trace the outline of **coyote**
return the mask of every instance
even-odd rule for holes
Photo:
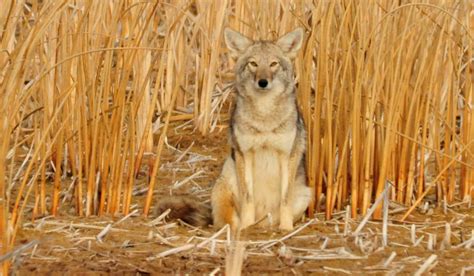
[[[193,224],[204,224],[208,222],[212,211],[212,223],[218,227],[228,224],[234,229],[243,229],[260,221],[259,225],[271,225],[279,223],[280,230],[291,230],[295,220],[301,217],[307,208],[312,197],[312,191],[306,184],[306,176],[304,164],[304,157],[306,149],[306,136],[303,122],[299,114],[296,101],[296,90],[292,60],[303,43],[303,29],[299,28],[274,41],[254,41],[237,32],[227,28],[225,32],[225,42],[231,54],[236,61],[235,68],[235,88],[237,95],[229,130],[229,139],[231,147],[231,153],[224,163],[222,171],[213,188],[211,198],[211,210],[202,204],[183,198],[163,200],[158,207],[161,212],[169,208],[179,217],[186,218]]]

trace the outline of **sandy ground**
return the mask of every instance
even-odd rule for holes
[[[348,219],[344,211],[338,212],[332,220],[325,220],[322,213],[311,219],[307,218],[296,225],[294,232],[284,233],[267,229],[250,229],[240,234],[239,242],[232,242],[228,229],[214,229],[210,227],[199,229],[178,221],[156,220],[156,216],[145,218],[141,215],[147,179],[144,175],[137,181],[132,215],[124,219],[122,214],[115,217],[96,217],[82,218],[74,215],[74,211],[67,201],[61,206],[62,214],[57,217],[45,217],[31,221],[24,221],[16,241],[16,249],[26,244],[26,249],[18,253],[12,262],[12,272],[17,275],[46,274],[50,275],[71,274],[83,275],[110,274],[194,274],[212,273],[224,274],[226,269],[226,259],[240,261],[238,252],[242,252],[242,271],[246,274],[298,274],[411,275],[425,264],[430,273],[441,275],[457,274],[474,275],[474,208],[465,203],[443,208],[434,206],[414,212],[405,224],[397,221],[404,212],[398,205],[392,204],[388,227],[388,246],[382,245],[382,222],[368,222],[358,236],[352,235],[363,218]],[[161,195],[191,193],[208,202],[212,182],[217,176],[227,152],[225,130],[206,138],[176,133],[170,137],[164,156],[155,199]]]

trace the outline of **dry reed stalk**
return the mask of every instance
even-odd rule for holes
[[[308,152],[313,152],[313,146],[319,145],[319,143],[313,143],[313,126],[311,116],[312,115],[311,110],[312,109],[311,102],[311,92],[313,84],[310,74],[300,74],[299,79],[301,84],[299,88],[299,105],[302,112],[302,116],[307,128],[307,142],[308,140],[307,148]],[[318,199],[320,195],[320,190],[316,188],[316,183],[315,172],[317,167],[315,161],[316,155],[312,154],[308,156],[306,163],[306,170],[308,173],[308,184],[315,192],[315,196],[309,207],[309,214],[312,218],[314,214],[315,199]],[[313,52],[315,47],[315,40],[314,33],[311,33],[307,39],[306,47],[303,50],[303,55],[308,56],[313,56]],[[313,72],[315,68],[315,64],[313,58],[309,58],[305,59],[301,59],[300,70],[308,72]],[[312,24],[316,24],[315,20]]]
[[[401,219],[401,221],[404,221],[414,210],[419,204],[424,197],[426,196],[433,186],[438,186],[434,183],[436,183],[441,179],[443,175],[451,166],[456,160],[457,159],[452,159],[449,163],[445,165],[445,166],[438,174],[434,179],[432,182],[432,184],[428,186],[424,193],[418,198],[404,215]],[[464,153],[464,151],[472,145],[474,144],[474,140],[471,140],[469,143],[464,146],[462,150],[458,153],[457,157],[458,157]]]
[[[61,180],[61,163],[63,155],[63,132],[60,132],[60,133],[55,153],[55,169],[54,184],[52,200],[51,214],[55,216],[57,215],[59,199],[59,195],[61,188],[60,184]]]
[[[308,123],[312,122],[312,127],[308,127],[311,133],[309,135],[312,139],[307,141],[309,142],[311,151],[309,155],[310,162],[309,163],[310,167],[309,171],[310,179],[314,178],[315,198],[314,206],[321,206],[319,200],[321,199],[323,191],[323,185],[322,181],[323,177],[323,155],[321,149],[321,143],[322,139],[321,130],[321,120],[315,119],[316,118],[320,118],[321,114],[321,105],[323,93],[324,83],[319,80],[323,79],[322,73],[326,63],[326,54],[325,49],[326,43],[321,39],[319,39],[315,30],[319,29],[319,26],[314,23],[311,32],[315,34],[312,35],[314,40],[318,39],[320,45],[316,47],[317,51],[317,58],[313,57],[314,53],[314,49],[307,52],[317,65],[317,75],[315,85],[311,88],[318,92],[314,97],[314,105],[313,112]],[[323,9],[323,1],[316,7],[316,11],[319,11]],[[310,99],[314,95],[310,95],[306,98]],[[311,100],[309,106],[311,110]],[[315,211],[319,211],[317,207]],[[318,14],[315,11],[314,14]],[[309,78],[314,79],[311,77],[307,77]]]
[[[155,151],[157,156],[152,166],[151,172],[151,176],[143,213],[147,216],[150,210],[156,177],[160,166],[160,157],[165,139],[167,134],[173,107],[177,98],[177,94],[181,89],[182,81],[183,83],[186,68],[184,60],[176,60],[176,69],[173,65],[171,58],[176,56],[169,54],[168,57],[168,61],[166,64],[166,76],[167,84],[168,84],[174,80],[175,86],[167,85],[167,92],[166,92],[170,97],[166,111],[166,115],[164,119],[164,126],[162,127],[161,134],[158,141],[158,144]],[[183,39],[177,39],[172,31],[171,27],[168,31],[171,37],[165,39],[165,45],[170,48],[170,52],[173,50],[178,51],[179,55],[184,55],[184,49],[186,49],[185,42]],[[175,22],[180,24],[173,27],[179,30],[184,28],[184,21],[185,17],[178,17]],[[180,35],[181,36],[185,35],[183,31]],[[160,73],[164,73],[164,66],[163,69]]]
[[[8,182],[6,180],[6,172],[7,160],[6,155],[9,149],[10,135],[6,134],[4,125],[1,132],[0,130],[0,139],[1,143],[0,154],[1,152],[0,161],[0,240],[1,244],[0,249],[0,255],[4,256],[9,252],[10,248],[7,246],[9,243],[11,232],[9,228],[10,221],[8,217],[10,213],[9,206],[7,203],[7,199],[6,194]],[[11,1],[6,8],[0,11],[0,22],[4,28],[4,34],[0,40],[2,48],[5,49],[0,52],[0,65],[5,67],[8,58],[5,54],[6,51],[11,50],[14,38],[12,28],[14,28],[16,24],[5,24],[7,17],[7,10],[17,15],[19,14],[18,6],[15,7]],[[2,275],[7,275],[9,271],[9,261],[2,261]],[[3,119],[7,114],[5,107],[5,103],[2,101],[2,109],[0,109],[0,114]],[[3,85],[4,78],[6,73],[1,70],[0,79]],[[5,124],[5,120],[1,123]]]
[[[218,63],[218,58],[220,54],[219,48],[209,53],[204,47],[208,46],[212,48],[212,45],[220,45],[221,43],[222,32],[224,25],[224,20],[228,4],[227,0],[215,2],[203,1],[197,1],[196,3],[198,11],[202,11],[209,10],[203,14],[208,17],[206,21],[208,33],[212,35],[209,39],[209,44],[204,44],[201,50],[205,51],[201,57],[201,64],[207,69],[203,71],[204,75],[200,103],[200,107],[201,111],[197,119],[199,130],[204,134],[207,134],[210,122],[211,108],[211,99],[212,95],[215,90],[216,80],[216,74]],[[210,13],[211,10],[216,13]]]
[[[464,70],[466,82],[463,90],[464,98],[463,118],[462,127],[465,130],[462,135],[463,143],[465,144],[474,139],[474,117],[473,113],[474,107],[474,63],[472,58],[474,55],[473,47],[466,47],[467,59],[463,59],[464,65],[460,68]],[[465,166],[461,166],[461,192],[464,200],[474,197],[474,170],[470,169]],[[474,3],[467,4],[466,25],[469,26],[470,33],[470,37],[474,38]],[[472,154],[465,153],[462,158],[464,162],[468,163],[473,162],[474,158]],[[474,153],[473,147],[472,146],[469,152]],[[469,9],[471,13],[468,13]]]

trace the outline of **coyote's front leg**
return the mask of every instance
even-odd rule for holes
[[[281,191],[280,214],[280,223],[279,228],[282,230],[293,230],[293,214],[292,205],[291,199],[293,198],[294,186],[298,161],[295,154],[293,152],[290,156],[283,154],[279,155],[280,164],[281,180]]]
[[[237,178],[241,201],[240,202],[240,213],[241,229],[245,228],[255,223],[255,207],[254,200],[253,177],[253,152],[249,151],[242,153],[236,150],[236,160]]]

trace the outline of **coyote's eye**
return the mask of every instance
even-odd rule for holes
[[[270,67],[275,67],[279,65],[279,63],[275,61],[276,62],[272,62],[270,65]]]
[[[249,64],[250,66],[254,67],[258,67],[258,64],[254,61],[250,61]]]

